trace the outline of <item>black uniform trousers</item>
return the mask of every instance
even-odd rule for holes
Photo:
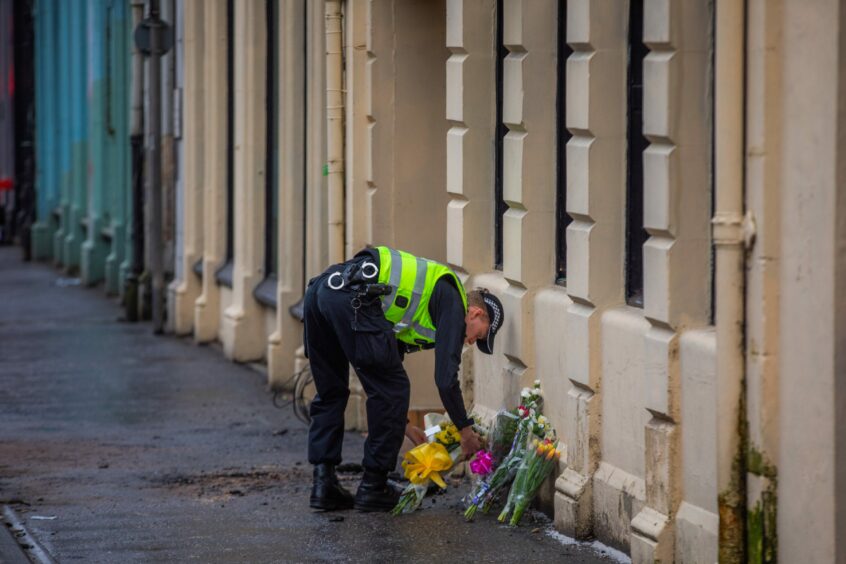
[[[369,433],[365,443],[363,465],[366,470],[382,473],[393,471],[403,441],[409,403],[410,385],[399,352],[392,325],[384,316],[378,296],[362,302],[358,310],[353,307],[354,290],[346,287],[334,291],[326,282],[331,274],[342,271],[344,264],[334,265],[310,283],[304,300],[305,346],[317,392],[310,406],[311,424],[309,431],[308,457],[311,464],[327,463],[340,464],[344,431],[344,414],[349,395],[349,363],[353,366],[367,395],[366,407]]]

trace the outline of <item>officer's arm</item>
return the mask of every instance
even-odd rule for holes
[[[459,292],[447,278],[443,278],[436,283],[429,305],[429,311],[436,328],[435,359],[435,379],[441,400],[450,418],[460,430],[474,422],[467,415],[458,377],[458,370],[461,360],[461,354],[465,337],[464,307]]]

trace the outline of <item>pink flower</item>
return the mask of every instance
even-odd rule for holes
[[[486,450],[476,452],[476,455],[470,463],[470,471],[477,475],[484,476],[490,474],[493,469],[493,463],[492,454]]]

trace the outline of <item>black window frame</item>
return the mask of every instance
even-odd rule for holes
[[[565,286],[567,277],[567,250],[566,231],[573,218],[566,212],[566,182],[567,178],[566,161],[566,145],[572,137],[572,133],[566,128],[566,66],[567,60],[573,51],[566,39],[567,17],[567,0],[559,0],[558,9],[557,34],[557,63],[556,126],[556,191],[555,214],[555,284]]]
[[[274,260],[274,255],[278,255],[278,230],[273,228],[274,222],[274,209],[278,204],[278,162],[276,153],[278,152],[278,61],[279,35],[278,18],[276,10],[276,0],[266,0],[266,20],[267,30],[266,39],[266,131],[265,182],[265,238],[264,267],[265,279],[255,288],[254,295],[259,303],[274,309],[277,305],[277,295],[278,265]]]
[[[494,151],[495,168],[494,173],[494,269],[503,271],[504,235],[504,215],[508,208],[504,198],[503,173],[504,164],[503,153],[504,138],[508,130],[503,121],[504,73],[504,60],[509,52],[504,43],[504,0],[497,0],[496,5],[495,69],[495,114]]]
[[[650,49],[643,43],[643,0],[630,0],[628,44],[627,99],[627,156],[626,189],[625,295],[627,305],[643,308],[644,279],[643,262],[643,247],[649,236],[644,228],[643,211],[644,198],[643,153],[650,143],[643,135],[643,62]]]
[[[234,107],[235,100],[234,67],[235,48],[234,27],[234,0],[226,0],[227,31],[226,48],[226,84],[227,97],[226,118],[227,122],[226,143],[226,236],[225,259],[224,265],[215,273],[218,284],[232,288],[233,283],[234,255],[234,133],[235,126],[234,119],[235,112]]]

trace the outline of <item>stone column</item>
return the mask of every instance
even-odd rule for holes
[[[87,121],[89,140],[84,189],[86,193],[87,207],[84,214],[87,225],[87,231],[81,246],[80,275],[84,284],[93,285],[101,281],[104,275],[104,261],[107,250],[101,232],[105,226],[104,217],[106,209],[105,195],[106,149],[106,107],[109,102],[106,98],[105,67],[106,62],[105,49],[109,49],[105,41],[106,12],[104,4],[95,0],[89,0],[86,26],[89,49],[85,79],[85,102],[88,108]]]
[[[600,462],[602,355],[601,317],[604,310],[623,301],[623,226],[625,194],[626,122],[626,13],[617,1],[568,0],[567,41],[574,51],[567,61],[566,124],[572,135],[567,147],[567,212],[573,219],[567,229],[567,249],[568,295],[573,301],[566,313],[565,356],[564,372],[571,386],[567,396],[567,422],[563,431],[567,447],[567,468],[555,482],[555,524],[565,533],[580,539],[592,534],[593,476]]]
[[[495,117],[494,82],[495,0],[448,0],[446,42],[450,53],[446,66],[446,116],[450,126],[447,135],[447,191],[450,197],[447,216],[447,261],[461,272],[466,274],[488,271],[493,262],[492,248],[489,240],[490,222],[493,215],[493,173],[494,167],[492,149]]]
[[[749,251],[747,266],[745,326],[746,368],[746,415],[748,426],[748,452],[746,474],[748,544],[747,557],[750,562],[771,561],[776,549],[777,482],[779,398],[778,382],[780,317],[779,309],[781,254],[781,171],[782,125],[779,110],[782,99],[782,64],[785,48],[781,39],[783,10],[782,2],[777,0],[750,0],[748,4],[746,97],[746,210],[755,218],[755,243]]]
[[[182,141],[184,160],[182,166],[182,245],[180,277],[173,281],[169,288],[171,322],[174,332],[179,335],[191,333],[194,327],[194,305],[202,289],[203,229],[204,225],[203,210],[204,172],[205,165],[204,88],[204,10],[207,3],[200,0],[184,0],[184,47],[183,64],[184,72]]]
[[[220,291],[215,274],[225,261],[226,247],[226,185],[227,85],[226,81],[227,17],[226,2],[203,2],[204,29],[203,34],[204,63],[203,72],[204,93],[203,102],[204,151],[203,174],[203,228],[202,291],[195,303],[194,337],[197,342],[208,342],[217,339],[220,320]]]
[[[266,59],[267,35],[265,3],[261,0],[242,0],[235,3],[235,73],[234,200],[234,267],[232,281],[232,302],[224,311],[221,327],[221,339],[226,356],[241,363],[263,358],[267,345],[264,330],[264,318],[262,306],[253,296],[253,290],[264,279],[265,179],[266,137]]]
[[[278,147],[279,211],[279,265],[277,293],[276,330],[269,336],[267,352],[269,385],[276,388],[287,381],[295,370],[296,350],[302,346],[302,323],[290,315],[289,308],[302,299],[305,290],[303,264],[304,244],[304,160],[307,152],[304,144],[305,126],[305,105],[304,88],[306,63],[303,51],[306,39],[305,22],[305,5],[300,2],[285,2],[280,4],[277,14],[280,19],[279,30],[279,74]]]
[[[687,326],[708,325],[710,310],[709,283],[710,124],[708,112],[710,72],[709,27],[702,23],[711,21],[708,5],[690,0],[645,0],[643,39],[650,51],[643,63],[644,87],[643,135],[651,142],[643,154],[644,185],[644,226],[650,236],[644,246],[644,315],[651,325],[645,335],[644,352],[648,398],[645,404],[652,417],[645,429],[646,487],[646,506],[632,521],[632,559],[640,562],[671,561],[674,553],[674,531],[671,521],[680,501],[680,398],[679,333]]]
[[[846,198],[843,193],[846,176],[846,12],[842,3],[833,0],[810,3],[797,0],[783,0],[781,41],[785,46],[782,61],[782,98],[777,105],[783,136],[778,160],[781,177],[781,253],[779,303],[781,326],[778,342],[780,444],[778,448],[778,562],[846,562],[846,514],[846,429],[846,382],[845,374],[846,329]]]

